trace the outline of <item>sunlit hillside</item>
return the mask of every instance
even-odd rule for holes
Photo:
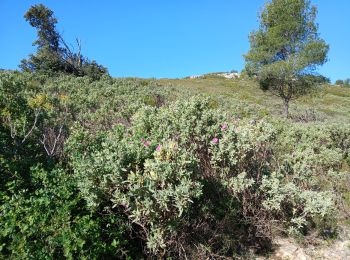
[[[249,111],[253,114],[261,115],[265,114],[279,117],[282,116],[282,101],[268,92],[262,91],[256,81],[248,79],[227,79],[220,77],[204,77],[203,78],[191,79],[162,79],[158,82],[165,86],[172,86],[181,91],[187,91],[192,94],[202,94],[211,96],[219,102],[220,106],[227,107],[234,106],[238,106],[243,110]],[[291,102],[291,114],[295,121],[307,121],[320,120],[349,122],[350,118],[350,88],[341,87],[333,85],[323,85],[317,87],[313,93]]]

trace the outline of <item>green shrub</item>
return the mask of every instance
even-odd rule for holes
[[[295,159],[292,163],[293,171],[289,172],[275,164],[276,155],[273,148],[277,140],[277,132],[272,125],[263,121],[230,121],[225,112],[209,109],[209,99],[195,97],[185,102],[178,102],[168,107],[160,109],[145,107],[134,114],[131,127],[119,126],[93,141],[87,139],[92,148],[81,148],[80,137],[85,130],[77,130],[70,140],[72,166],[79,179],[79,189],[90,207],[95,208],[103,205],[113,208],[121,208],[129,220],[139,228],[140,238],[145,240],[146,251],[163,256],[175,242],[185,228],[191,225],[190,216],[196,219],[204,216],[193,216],[193,209],[205,204],[201,200],[211,196],[203,193],[212,182],[220,183],[223,188],[222,192],[230,194],[235,206],[222,214],[227,215],[234,215],[239,223],[243,221],[252,227],[253,236],[268,239],[272,236],[271,229],[273,223],[283,224],[292,231],[304,228],[314,217],[323,218],[334,212],[334,198],[326,188],[323,192],[309,177],[304,165],[308,165],[310,160],[315,160],[318,166],[327,171],[336,170],[337,162],[343,155],[332,150],[334,155],[325,161],[322,153],[310,157],[307,151],[303,151],[304,156]],[[328,155],[333,154],[326,150]],[[322,166],[321,161],[327,165]]]
[[[77,190],[74,178],[59,168],[48,172],[38,166],[31,169],[31,189],[18,190],[11,196],[6,197],[0,208],[0,252],[3,257],[8,256],[20,259],[29,259],[66,258],[70,259],[81,258],[98,258],[124,252],[125,239],[123,233],[127,227],[122,219],[115,215],[105,216],[100,216],[88,211]]]
[[[161,84],[154,80],[100,78],[95,81],[88,77],[61,76],[52,78],[31,74],[0,72],[0,106],[1,110],[0,139],[0,258],[125,258],[166,257],[199,259],[214,258],[218,256],[241,257],[252,248],[269,249],[273,236],[287,233],[302,238],[316,230],[321,237],[334,237],[337,232],[337,224],[348,210],[350,131],[349,125],[343,122],[329,123],[329,118],[315,110],[315,117],[296,111],[294,121],[274,118],[267,107],[236,100],[240,95],[211,97],[193,96],[194,91]],[[40,115],[32,132],[26,137],[34,122],[36,110]]]

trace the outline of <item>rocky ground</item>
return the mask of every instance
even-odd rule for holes
[[[309,245],[304,247],[300,245],[291,239],[285,238],[279,238],[275,240],[275,251],[268,257],[258,257],[257,260],[311,260],[315,259],[324,260],[350,260],[350,234],[349,230],[343,230],[339,236],[337,240],[329,242],[324,241],[316,244],[318,245]]]
[[[264,259],[279,260],[302,260],[321,259],[344,260],[350,260],[350,240],[337,241],[327,246],[311,246],[304,248],[298,245],[292,241],[287,239],[279,239],[276,244],[277,248],[273,254],[274,255]]]

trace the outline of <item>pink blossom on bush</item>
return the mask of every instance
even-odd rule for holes
[[[221,128],[222,131],[227,129],[228,127],[227,123],[224,123]]]
[[[215,137],[212,139],[213,144],[214,143],[215,144],[219,142],[219,139]]]
[[[149,147],[151,144],[151,143],[143,138],[141,138],[141,142],[143,143],[145,147]]]
[[[160,151],[162,146],[160,145],[159,144],[156,148],[156,151],[159,152]]]

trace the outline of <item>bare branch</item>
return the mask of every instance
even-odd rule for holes
[[[76,40],[78,48],[77,56],[78,60],[77,63],[78,61],[78,66],[80,67],[82,66],[81,51],[81,40],[77,38],[76,39]]]
[[[60,40],[65,47],[68,52],[69,52],[69,56],[72,57],[73,57],[73,53],[74,54],[72,50],[70,49],[68,45],[65,41],[61,35],[59,36],[60,38]]]
[[[40,112],[39,110],[35,110],[35,116],[33,124],[31,128],[24,137],[21,142],[21,144],[23,144],[33,131],[36,127],[36,125],[38,120],[39,114],[40,116]]]
[[[15,138],[17,134],[16,135],[16,130],[14,124],[12,124],[11,116],[10,115],[6,117],[6,120],[10,128],[10,134],[11,138],[15,139],[13,138]]]
[[[48,135],[49,135],[47,139],[47,136],[44,132],[43,136],[42,134],[43,138],[38,140],[40,141],[40,142],[43,146],[48,156],[54,156],[57,151],[57,147],[58,143],[61,139],[64,125],[63,123],[59,128],[57,136],[55,133],[54,129],[48,129]],[[54,144],[50,145],[50,142],[52,143]]]
[[[57,136],[55,137],[54,144],[51,150],[50,154],[53,155],[55,151],[57,143],[60,138],[62,133],[63,125],[61,125],[59,129],[59,132]]]
[[[43,139],[41,139],[43,140],[39,139],[40,143],[42,143],[45,150],[48,155],[50,154],[50,152],[46,146],[45,141],[46,143],[46,137],[44,133],[43,135]]]

